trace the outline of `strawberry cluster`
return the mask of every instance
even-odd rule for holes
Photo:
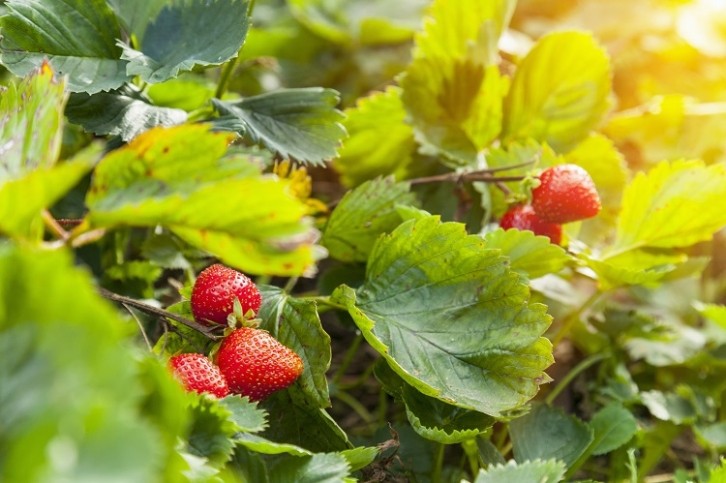
[[[263,400],[274,392],[290,386],[300,375],[304,368],[302,359],[293,351],[279,342],[268,332],[257,328],[255,319],[262,302],[262,297],[254,282],[242,273],[216,263],[200,273],[193,288],[191,298],[191,308],[196,321],[206,325],[228,325],[228,321],[242,320],[244,326],[234,330],[223,339],[216,356],[216,365],[204,355],[192,353],[176,355],[170,359],[169,366],[172,372],[188,391],[211,394],[217,397],[223,397],[231,393],[247,396],[253,401]]]
[[[540,184],[532,192],[532,200],[531,205],[516,205],[510,208],[500,219],[500,226],[504,229],[530,230],[536,234],[549,237],[551,242],[560,245],[562,237],[562,224],[582,220],[596,216],[601,208],[600,199],[594,183],[587,171],[577,165],[569,164],[562,164],[545,169],[539,176]]]

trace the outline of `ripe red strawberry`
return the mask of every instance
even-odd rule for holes
[[[228,315],[234,312],[234,299],[238,298],[242,308],[242,314],[246,314],[250,310],[258,313],[261,303],[261,296],[254,282],[245,275],[235,270],[219,264],[215,264],[200,272],[194,285],[191,296],[191,308],[195,319],[201,323],[209,324],[209,322],[226,325]]]
[[[541,235],[549,237],[551,242],[558,245],[561,243],[562,233],[562,226],[559,224],[547,222],[539,218],[530,205],[514,205],[500,218],[500,227],[506,230],[513,228],[521,230],[529,230],[535,233],[535,235]]]
[[[184,353],[172,357],[169,361],[169,367],[176,378],[184,385],[186,390],[190,392],[205,393],[209,393],[219,398],[227,396],[230,392],[226,381],[219,368],[210,360],[202,354],[192,353]]]
[[[249,397],[251,401],[263,400],[275,391],[283,389],[291,385],[300,375],[303,371],[303,361],[295,352],[283,345],[267,332],[263,330],[247,327],[243,327],[232,332],[222,343],[217,354],[217,362],[222,373],[227,380],[232,392]]]
[[[581,167],[571,164],[562,164],[544,170],[539,177],[540,185],[532,191],[532,205],[536,214],[543,220],[554,223],[566,223],[594,217],[601,209],[600,199],[593,181],[589,174]]]

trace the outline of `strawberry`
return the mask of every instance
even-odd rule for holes
[[[562,236],[562,226],[559,224],[547,222],[539,218],[530,205],[514,205],[500,218],[500,227],[506,230],[513,228],[521,230],[530,230],[536,235],[548,236],[552,244],[560,245]]]
[[[245,275],[235,270],[219,264],[214,264],[204,270],[199,274],[192,290],[191,299],[191,308],[195,319],[201,323],[209,324],[209,322],[226,325],[228,316],[234,312],[234,300],[238,299],[242,309],[242,316],[251,310],[256,314],[259,310],[261,303],[261,295],[253,281]]]
[[[169,361],[169,367],[173,374],[184,386],[187,391],[200,393],[208,393],[220,398],[227,396],[230,392],[226,381],[219,368],[204,355],[195,353],[184,353],[172,357]]]
[[[544,170],[539,177],[540,185],[532,191],[532,205],[536,214],[544,221],[555,223],[566,223],[594,217],[601,209],[600,199],[593,181],[589,174],[581,167],[571,164],[562,164]]]
[[[267,332],[263,330],[249,327],[242,327],[232,332],[222,343],[217,354],[217,362],[222,373],[226,378],[232,392],[249,397],[251,401],[259,401],[264,399],[274,392],[288,387],[299,377],[303,370],[303,361],[295,352],[283,345]]]

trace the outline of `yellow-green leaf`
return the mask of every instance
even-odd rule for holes
[[[701,161],[661,162],[648,173],[639,173],[627,187],[625,191],[614,244],[606,253],[606,257],[612,257],[630,250],[647,247],[662,248],[686,247],[698,242],[710,239],[715,232],[726,225],[726,212],[723,208],[723,199],[726,192],[726,165],[705,166]]]
[[[345,111],[346,117],[343,124],[349,134],[349,138],[345,140],[339,156],[333,163],[334,168],[340,173],[342,182],[348,186],[355,186],[365,181],[390,174],[404,175],[411,160],[414,147],[413,127],[405,123],[406,112],[401,101],[401,88],[391,87],[386,90],[359,100],[356,106]]]
[[[508,86],[508,80],[501,75],[495,64],[498,41],[511,16],[515,2],[508,0],[495,0],[487,2],[468,0],[453,2],[438,0],[432,5],[430,16],[426,19],[423,32],[417,35],[413,61],[403,75],[400,82],[403,89],[403,102],[423,142],[445,154],[451,165],[473,164],[479,151],[490,144],[500,133],[502,121],[502,101]]]
[[[542,37],[519,65],[505,104],[504,135],[507,140],[522,140],[528,138],[545,141],[558,151],[565,151],[573,147],[589,133],[598,124],[609,105],[608,97],[611,89],[609,60],[605,51],[590,34],[581,32],[557,32]]]
[[[90,225],[95,227],[136,226],[166,226],[188,242],[213,254],[228,264],[249,272],[285,275],[301,274],[312,265],[315,233],[306,217],[308,208],[291,193],[288,181],[272,176],[262,176],[243,158],[222,158],[232,135],[209,132],[207,125],[187,125],[168,129],[155,128],[137,137],[125,147],[111,153],[99,163],[87,198]]]

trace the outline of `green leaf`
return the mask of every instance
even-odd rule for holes
[[[279,288],[270,286],[260,286],[263,303],[258,315],[262,320],[261,328],[267,330],[283,344],[293,350],[303,359],[304,371],[295,384],[309,400],[318,407],[326,407],[330,405],[326,373],[330,366],[331,358],[331,344],[330,337],[322,327],[315,302],[293,298]]]
[[[216,399],[205,395],[194,395],[194,399],[190,407],[192,421],[189,431],[187,450],[193,455],[206,458],[214,467],[218,468],[231,458],[234,447],[233,437],[238,429],[232,419],[232,414],[225,406],[218,404]]]
[[[529,460],[540,459],[555,459],[563,461],[567,467],[571,466],[585,451],[593,440],[593,430],[586,424],[574,416],[568,415],[560,409],[544,404],[534,404],[530,413],[514,420],[510,424],[510,434],[512,438],[515,460],[520,463]]]
[[[69,253],[20,249],[5,245],[0,250],[0,351],[3,361],[0,365],[0,446],[3,456],[0,460],[0,481],[91,481],[110,478],[132,481],[147,481],[157,479],[158,464],[163,454],[162,442],[156,429],[139,414],[144,391],[137,377],[137,360],[129,349],[125,339],[125,325],[111,308],[96,295],[93,284],[85,270],[75,269]]]
[[[396,375],[384,361],[379,361],[375,368],[375,374],[384,386],[385,390],[403,401],[406,407],[406,415],[413,429],[424,438],[444,444],[450,444],[459,443],[477,436],[489,430],[495,422],[494,418],[479,412],[468,410],[447,404],[419,392]]]
[[[662,96],[655,96],[646,103],[630,109],[622,110],[612,116],[602,131],[618,145],[636,147],[639,159],[648,164],[666,160],[675,160],[685,158],[694,158],[703,159],[709,163],[718,161],[723,155],[723,146],[720,140],[726,137],[726,106],[721,102],[700,102],[695,98],[674,93]]]
[[[637,360],[643,359],[650,365],[660,367],[682,364],[698,354],[706,345],[707,337],[701,330],[693,328],[675,319],[665,319],[660,321],[658,330],[651,333],[645,333],[637,337],[628,338],[623,344],[632,359]]]
[[[621,403],[611,403],[603,408],[595,414],[589,424],[593,431],[594,435],[592,454],[596,455],[600,455],[608,453],[620,447],[629,441],[635,434],[638,428],[636,419]]]
[[[61,147],[63,133],[62,129],[63,109],[68,96],[64,93],[65,85],[64,80],[54,80],[52,70],[46,67],[18,82],[10,82],[0,97],[0,143],[3,161],[0,165],[0,182],[20,177],[25,173],[39,167],[50,167],[57,161]]]
[[[422,140],[447,155],[452,166],[474,164],[477,152],[490,144],[498,135],[502,126],[502,101],[508,86],[508,80],[500,74],[496,65],[498,40],[509,21],[516,2],[509,0],[482,2],[471,0],[452,2],[438,0],[433,3],[429,17],[424,24],[424,30],[415,37],[414,59],[400,79],[403,94],[402,99]]]
[[[473,483],[497,483],[506,481],[508,483],[529,483],[533,482],[544,483],[554,483],[563,481],[566,469],[563,462],[555,459],[543,460],[537,459],[537,460],[518,463],[512,460],[505,465],[497,465],[491,466],[486,470],[481,470]]]
[[[375,0],[367,2],[365,6],[350,0],[339,2],[327,2],[323,0],[291,0],[288,4],[295,18],[317,35],[332,42],[347,45],[358,43],[362,45],[388,45],[409,41],[417,27],[422,8],[428,3],[424,0],[409,0],[392,4],[385,0]]]
[[[143,41],[143,36],[151,19],[156,18],[163,7],[169,3],[169,0],[106,0],[115,11],[119,19],[124,24],[125,28],[129,34],[134,36],[139,42]]]
[[[540,384],[549,381],[543,370],[552,363],[551,344],[540,336],[551,322],[544,305],[528,303],[529,291],[517,274],[507,269],[507,260],[496,251],[487,249],[481,237],[466,234],[464,226],[457,223],[441,223],[436,216],[406,221],[390,234],[380,238],[372,250],[368,263],[365,283],[356,292],[346,286],[339,287],[331,296],[334,301],[346,307],[366,339],[404,380],[423,393],[448,403],[494,416],[522,405],[537,393]]]
[[[243,158],[221,159],[230,140],[228,135],[208,132],[208,127],[201,125],[187,125],[174,128],[155,128],[135,138],[130,144],[109,154],[98,164],[86,202],[90,210],[88,218],[92,226],[99,227],[163,225],[192,245],[210,252],[228,264],[248,272],[286,275],[301,274],[313,263],[312,242],[315,233],[306,220],[307,207],[289,193],[287,181],[268,176],[250,175],[249,161]]]
[[[375,242],[381,234],[391,231],[403,221],[397,210],[398,205],[416,205],[416,198],[410,191],[410,185],[406,183],[395,183],[391,177],[366,182],[353,190],[347,192],[331,214],[322,237],[321,244],[327,248],[331,257],[347,262],[366,261]]]
[[[717,449],[726,449],[726,422],[721,422],[705,425],[695,426],[694,428],[697,435],[708,443],[707,444]]]
[[[126,62],[119,59],[121,51],[116,45],[116,39],[120,37],[120,28],[114,12],[104,0],[13,0],[6,2],[8,13],[0,18],[0,25],[3,35],[0,45],[0,62],[16,75],[23,76],[40,67],[46,58],[56,73],[68,76],[68,89],[72,92],[84,92],[93,93],[120,87],[127,79]]]
[[[146,82],[157,83],[176,77],[180,71],[190,71],[196,66],[219,65],[236,56],[246,37],[248,26],[248,0],[186,0],[166,5],[148,25],[140,41],[139,51],[119,41],[119,45],[123,50],[121,58],[129,61],[126,68],[128,74],[133,76],[138,75]]]
[[[161,84],[150,85],[146,93],[154,105],[191,111],[205,107],[210,102],[214,95],[215,87],[210,81],[200,76],[192,75],[188,75],[176,79],[172,79]]]
[[[505,103],[504,137],[509,141],[531,138],[546,142],[558,151],[567,151],[583,139],[597,126],[609,105],[608,97],[610,93],[610,65],[606,52],[588,32],[557,32],[542,36],[518,67]]]
[[[605,260],[600,260],[581,255],[587,264],[597,275],[600,286],[604,289],[609,289],[629,285],[652,285],[662,280],[670,273],[674,271],[687,260],[687,256],[667,250],[635,249]]]
[[[352,187],[374,178],[394,174],[398,178],[404,178],[412,161],[412,156],[415,146],[413,128],[405,122],[406,112],[401,100],[401,89],[397,87],[390,87],[386,90],[359,99],[354,107],[345,110],[345,119],[342,123],[349,135],[340,150],[339,157],[334,160],[333,166],[340,174],[342,183]]]
[[[235,481],[261,483],[269,483],[266,464],[261,454],[249,450],[242,445],[238,445],[235,450],[232,461],[227,465],[227,469],[233,473],[237,480],[230,480]]]
[[[648,409],[653,416],[663,421],[668,421],[678,424],[692,424],[698,421],[713,420],[716,414],[714,402],[711,397],[686,385],[679,385],[674,392],[663,392],[655,390],[647,391],[641,393],[642,402]]]
[[[536,278],[551,273],[557,273],[567,264],[570,258],[565,250],[558,246],[551,243],[547,237],[541,236],[535,236],[531,231],[507,230],[498,229],[484,235],[487,248],[500,250],[501,254],[509,258],[510,264],[510,269],[521,274],[525,277]]]
[[[725,330],[726,330],[726,306],[722,305],[712,304],[707,304],[697,303],[696,308],[701,315],[706,318],[713,322]]]
[[[283,158],[290,158],[315,165],[322,165],[325,160],[337,157],[336,149],[346,133],[340,121],[344,115],[334,107],[339,103],[339,94],[332,89],[314,88],[300,88],[296,89],[284,89],[247,98],[240,101],[230,102],[213,99],[213,104],[223,117],[221,121],[233,122],[228,125],[229,129],[248,136],[255,142],[260,143]],[[220,128],[227,129],[225,124],[219,124]]]
[[[184,123],[187,119],[187,114],[184,110],[153,106],[138,89],[130,85],[126,85],[115,91],[98,93],[91,95],[80,93],[74,94],[70,97],[66,110],[66,114],[70,122],[81,125],[85,130],[100,135],[110,135],[119,136],[124,141],[129,141],[141,133],[155,126],[170,126]]]
[[[711,473],[709,483],[726,483],[726,458],[721,458],[721,463],[720,467],[715,468]]]
[[[269,416],[269,426],[263,436],[271,440],[283,442],[301,447],[314,452],[342,451],[353,447],[349,441],[346,434],[329,415],[325,410],[312,407],[308,404],[301,403],[302,394],[294,394],[300,390],[294,387],[274,394],[264,402],[263,406],[267,409]]]
[[[269,474],[271,483],[287,483],[291,482],[302,483],[340,483],[345,477],[349,475],[349,467],[347,461],[343,456],[335,454],[315,454],[315,455],[300,457],[291,457],[279,460],[274,466],[271,466]]]
[[[0,183],[0,233],[21,238],[30,238],[35,234],[39,233],[41,226],[38,221],[42,210],[51,206],[81,180],[82,177],[92,169],[94,161],[99,153],[96,146],[90,150],[80,153],[77,159],[53,166],[36,169],[25,176],[21,178]]]
[[[661,162],[648,173],[639,173],[627,187],[623,196],[622,210],[618,223],[615,243],[604,255],[610,257],[631,250],[647,247],[665,248],[686,247],[698,242],[710,239],[715,232],[726,225],[726,211],[721,208],[721,203],[726,187],[726,166],[719,164],[708,166],[699,161]]]
[[[350,468],[350,471],[357,471],[367,466],[372,463],[380,452],[380,449],[376,447],[358,447],[351,449],[342,451],[338,453],[345,458]]]
[[[284,454],[289,454],[295,456],[307,456],[312,454],[310,451],[292,444],[274,442],[260,436],[246,433],[240,433],[235,438],[235,442],[239,445],[243,446],[248,449],[259,453],[271,455]]]
[[[263,431],[267,426],[267,416],[266,412],[258,408],[257,403],[250,402],[248,398],[244,398],[234,395],[223,398],[218,402],[231,412],[230,420],[236,424],[239,431],[250,432],[254,433]]]

